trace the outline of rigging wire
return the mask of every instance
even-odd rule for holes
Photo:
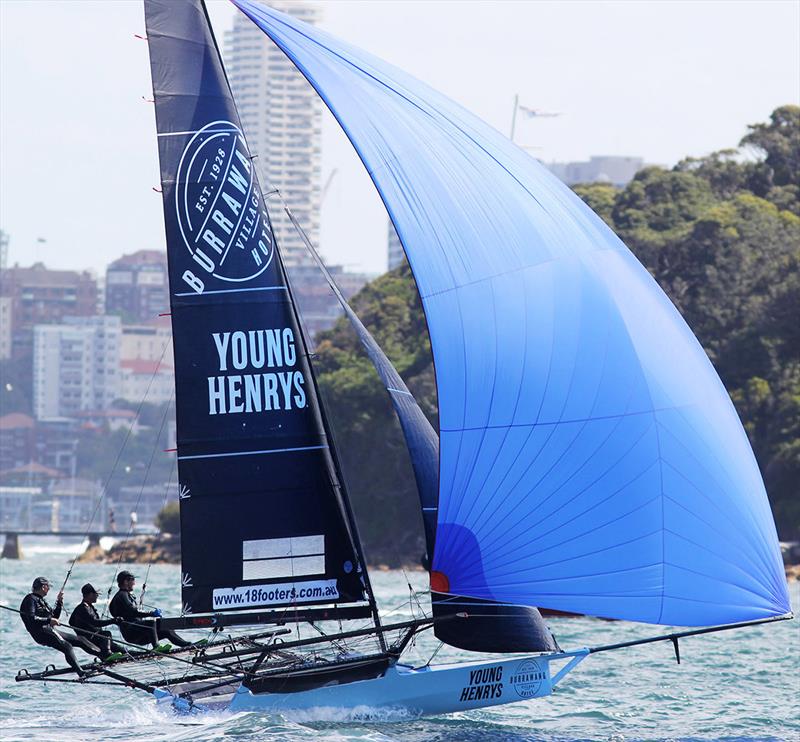
[[[155,438],[141,486],[134,507],[137,510],[155,457],[156,449],[159,447],[165,424],[170,412],[174,394],[174,389],[169,400],[165,407],[158,433]],[[114,572],[107,593],[107,600],[110,599],[114,584],[123,558],[124,553],[121,549],[119,556],[115,565]],[[131,520],[128,528],[128,532],[122,540],[123,544],[127,542],[133,532],[134,526],[133,520]],[[103,616],[105,616],[107,608],[107,603],[103,609]]]
[[[316,345],[313,334],[310,331],[303,312],[299,311],[301,307],[298,305],[298,311],[295,313],[301,328],[301,332],[305,340],[306,350],[306,354],[309,359],[316,357]],[[285,202],[279,189],[276,187],[263,194],[265,202],[272,196],[277,196],[281,203],[285,206]],[[284,270],[289,280],[289,269],[284,265]]]
[[[177,456],[173,461],[173,462],[168,481],[166,486],[163,500],[161,510],[165,508],[168,503],[169,498],[169,494],[171,490],[173,477],[175,476],[177,465]],[[154,557],[151,552],[151,557],[147,565],[141,589],[139,600],[140,609],[143,605],[144,598],[147,588],[147,583],[151,569],[154,563]]]
[[[431,663],[436,656],[444,645],[444,641],[440,641],[438,645],[431,655],[427,662],[423,667],[429,667]]]
[[[358,571],[362,573],[361,580],[370,603],[373,622],[379,630],[377,635],[382,649],[386,649],[384,636],[380,630],[381,622],[376,599],[367,570],[366,559],[363,548],[363,544],[358,534],[358,527],[352,505],[349,501],[342,481],[343,475],[341,463],[335,453],[335,432],[329,423],[325,423],[325,431],[334,445],[329,449],[336,477],[332,482],[337,493],[348,528],[351,532],[350,538],[359,562]],[[289,219],[311,255],[345,312],[352,311],[339,288],[319,255],[310,239],[290,209],[279,188],[275,187],[270,191],[270,195],[277,194]],[[311,362],[308,339],[306,345],[313,376],[313,366]],[[295,315],[302,321],[301,313],[298,306]],[[318,384],[314,381],[317,394],[322,394]],[[304,325],[303,331],[308,333]]]
[[[411,584],[405,569],[401,567],[401,571],[407,584],[409,591],[409,610],[412,616],[414,616],[414,605],[411,603],[414,602],[422,615],[426,617],[426,613],[419,600],[418,593]]]
[[[133,420],[129,426],[122,444],[118,452],[111,470],[100,492],[85,531],[84,538],[88,539],[92,526],[108,487],[115,473],[123,452],[130,438],[132,431],[137,424],[147,397],[169,346],[171,340],[171,336],[165,343],[161,355],[151,376],[143,396],[138,406]],[[80,554],[76,554],[71,562],[61,587],[60,592],[64,591]]]

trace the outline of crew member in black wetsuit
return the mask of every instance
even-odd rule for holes
[[[59,591],[54,608],[50,607],[45,598],[50,589],[50,582],[45,577],[37,577],[32,584],[32,592],[25,596],[20,606],[20,613],[23,623],[35,642],[43,646],[47,646],[62,652],[73,670],[82,678],[86,675],[76,658],[73,647],[78,647],[95,656],[101,657],[103,653],[98,647],[86,639],[56,630],[63,605],[63,593]]]
[[[102,659],[106,661],[119,659],[124,656],[125,649],[113,641],[112,634],[103,628],[118,623],[117,619],[102,620],[93,604],[98,600],[98,592],[89,582],[81,588],[83,600],[72,612],[69,621],[70,626],[74,628],[78,635],[88,639],[99,647],[103,654]]]
[[[121,571],[117,577],[119,589],[111,601],[109,608],[111,615],[118,619],[121,633],[124,639],[128,642],[141,645],[151,644],[155,647],[159,646],[159,640],[165,639],[175,645],[182,647],[188,646],[192,643],[185,640],[172,631],[161,628],[158,618],[162,615],[159,609],[149,612],[142,612],[138,610],[136,600],[132,594],[135,583],[135,576],[127,571]],[[145,622],[140,619],[152,617],[157,619],[152,622]]]

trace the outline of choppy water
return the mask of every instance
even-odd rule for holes
[[[190,740],[197,742],[227,738],[275,741],[393,740],[485,742],[489,740],[615,740],[773,740],[800,741],[800,620],[688,639],[681,643],[683,664],[676,666],[669,643],[633,648],[590,657],[547,698],[486,709],[411,721],[397,721],[386,717],[358,723],[328,711],[327,718],[270,716],[251,713],[210,713],[186,718],[157,705],[146,694],[117,687],[13,682],[20,666],[34,671],[53,661],[61,664],[59,654],[33,644],[15,614],[0,609],[0,740]],[[24,561],[0,560],[0,604],[17,607],[35,575],[45,574],[57,583],[65,574],[68,550],[53,543],[27,547]],[[550,623],[564,648],[610,643],[659,632],[652,627],[587,619],[554,619]],[[151,601],[172,615],[180,609],[177,566],[153,566],[147,586]],[[103,593],[113,578],[114,568],[107,565],[77,565],[67,592],[67,607],[77,603],[80,585],[91,580]],[[402,572],[374,573],[373,580],[383,607],[396,607],[408,599],[408,589]],[[438,643],[429,635],[422,635],[413,659],[425,662]],[[790,585],[794,612],[800,615],[800,582]],[[436,661],[470,657],[456,650],[443,649]],[[422,590],[422,574],[410,577]],[[142,576],[144,567],[132,568]]]

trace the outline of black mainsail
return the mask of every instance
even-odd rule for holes
[[[145,12],[154,93],[167,240],[175,359],[178,465],[181,488],[182,580],[184,614],[368,601],[374,608],[358,539],[326,428],[303,338],[269,218],[205,9],[200,2],[173,3],[168,0],[145,0]]]

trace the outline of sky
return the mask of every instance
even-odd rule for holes
[[[562,113],[557,118],[517,119],[515,141],[543,161],[575,161],[594,155],[638,156],[662,166],[736,145],[751,124],[766,121],[774,108],[789,103],[800,104],[800,0],[660,2],[503,1],[321,1],[324,29],[391,62],[447,94],[508,136],[515,94],[524,106]],[[9,264],[29,265],[38,260],[53,268],[90,269],[102,275],[108,262],[138,249],[165,249],[159,179],[147,44],[134,36],[145,34],[142,3],[134,0],[0,0],[0,228],[10,235]],[[371,273],[383,272],[386,262],[386,214],[359,160],[327,110],[323,126],[322,183],[334,174],[322,206],[320,248],[326,261]],[[219,39],[237,11],[227,0],[209,0],[209,12]]]

